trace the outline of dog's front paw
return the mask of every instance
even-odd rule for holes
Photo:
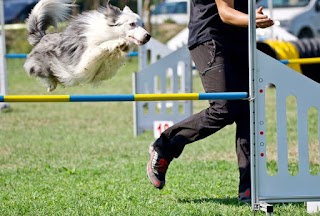
[[[120,45],[119,48],[120,50],[124,52],[128,52],[129,50],[130,45],[127,41],[126,43]]]
[[[125,52],[129,50],[130,43],[126,40],[124,39],[119,39],[119,44],[118,42],[117,48],[120,49],[120,50]]]
[[[125,51],[129,49],[129,47],[130,43],[127,40],[123,39],[117,39],[119,40],[111,41],[107,41],[103,43],[98,47],[100,51],[105,52],[113,52],[114,50],[118,50]]]
[[[56,87],[51,86],[47,88],[47,92],[52,92]]]
[[[47,87],[47,92],[51,92],[55,90],[57,86],[55,85],[51,85]]]
[[[57,86],[57,81],[51,78],[42,78],[41,81],[47,88],[47,92],[51,92],[55,90]]]

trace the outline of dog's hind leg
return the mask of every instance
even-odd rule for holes
[[[52,71],[48,68],[44,68],[46,67],[43,65],[34,64],[34,62],[29,60],[27,60],[24,65],[24,67],[26,71],[29,76],[36,77],[39,81],[40,83],[46,87],[48,92],[50,92],[54,90],[57,86],[58,82],[56,78],[52,75]]]

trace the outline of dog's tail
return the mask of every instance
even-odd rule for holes
[[[58,22],[63,21],[68,18],[72,7],[76,5],[73,4],[74,0],[40,0],[30,13],[28,19],[26,20],[27,28],[29,35],[28,40],[31,45],[35,46],[41,39],[46,33],[47,27],[52,26],[57,27]]]

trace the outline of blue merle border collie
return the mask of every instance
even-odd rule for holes
[[[70,18],[71,8],[75,6],[72,0],[40,0],[31,12],[26,22],[29,35],[28,40],[33,47],[32,51],[28,55],[24,67],[28,75],[35,77],[46,87],[49,92],[53,91],[59,84],[66,87],[90,83],[97,84],[114,76],[120,67],[125,63],[127,54],[132,45],[142,46],[149,41],[151,37],[149,33],[143,28],[141,18],[128,7],[126,5],[122,10],[112,5],[108,2],[105,6],[101,6],[96,10],[89,11]],[[67,20],[69,17],[70,19],[69,23],[63,32],[46,33],[47,29],[51,26],[57,27],[58,22]]]

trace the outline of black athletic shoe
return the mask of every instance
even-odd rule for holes
[[[251,190],[252,189],[248,188],[244,191],[239,193],[238,200],[242,203],[251,203]]]
[[[150,157],[149,161],[147,165],[147,175],[150,181],[156,188],[161,189],[164,187],[165,183],[165,178],[166,172],[170,163],[172,160],[173,159],[168,159],[161,157],[161,156],[154,148],[153,144],[152,143],[149,147],[149,153]]]

